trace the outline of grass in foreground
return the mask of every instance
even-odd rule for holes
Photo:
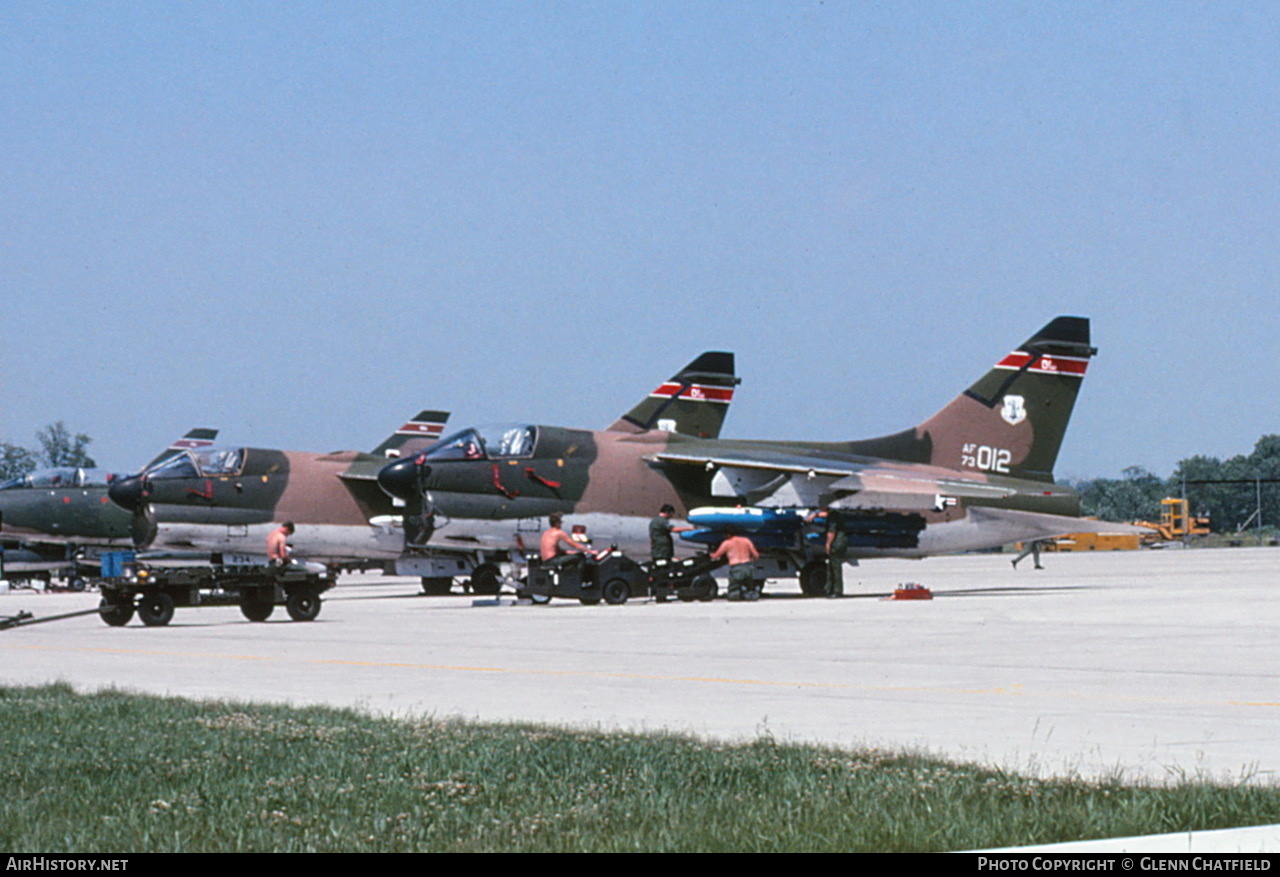
[[[780,744],[765,739],[746,745],[715,745],[677,736],[579,732],[536,727],[372,718],[352,711],[193,702],[116,693],[77,695],[68,686],[0,690],[0,848],[13,852],[271,851],[856,851],[917,851],[961,849],[1280,822],[1280,787],[1218,786],[1190,779],[1169,787],[1126,786],[1117,781],[1041,780],[914,756]]]

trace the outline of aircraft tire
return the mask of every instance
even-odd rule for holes
[[[99,606],[101,618],[108,625],[117,627],[126,625],[134,616],[134,605],[127,600],[114,600],[103,596]]]
[[[445,576],[443,577],[422,577],[422,594],[432,596],[441,596],[451,593],[452,585],[452,577]]]
[[[292,591],[288,596],[286,602],[286,609],[292,621],[312,621],[318,616],[322,603],[319,593],[310,588],[303,588]]]
[[[252,599],[241,603],[240,606],[241,611],[245,618],[252,622],[264,622],[272,615],[274,608],[274,604],[268,601]]]
[[[144,625],[151,627],[167,626],[173,618],[175,606],[173,599],[167,593],[156,591],[142,596],[137,605],[137,614]]]
[[[824,597],[826,585],[826,561],[822,559],[814,559],[806,563],[800,572],[799,581],[802,593],[809,597]]]
[[[479,566],[474,569],[471,576],[471,589],[475,594],[484,595],[497,595],[501,589],[502,581],[499,568],[493,564],[487,563]]]
[[[602,598],[608,605],[620,605],[625,603],[630,595],[630,587],[624,578],[615,578],[607,581],[601,589]]]

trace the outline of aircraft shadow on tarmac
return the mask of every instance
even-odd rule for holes
[[[993,596],[1009,596],[1042,595],[1088,590],[1086,586],[1057,585],[1053,586],[998,586],[940,591],[934,591],[934,598]],[[381,594],[359,594],[351,593],[327,597],[325,602],[350,601],[373,601],[418,599],[428,596],[419,591],[407,593]],[[764,593],[759,600],[768,602],[798,600],[808,601],[818,599],[801,593]],[[885,599],[893,597],[894,591],[877,591],[862,593],[847,593],[838,599]],[[493,595],[453,594],[434,596],[450,598],[462,605],[470,606],[468,600],[482,598],[488,600],[496,599]],[[577,601],[553,601],[552,605],[577,606]],[[639,604],[651,602],[648,597],[630,601]],[[503,594],[498,596],[510,599],[515,595]]]

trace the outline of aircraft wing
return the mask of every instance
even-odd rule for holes
[[[1017,488],[988,482],[980,477],[966,478],[952,470],[932,466],[867,459],[832,457],[766,449],[716,451],[712,453],[665,451],[645,457],[651,462],[668,465],[697,465],[716,472],[712,480],[713,496],[744,498],[752,504],[782,506],[826,506],[851,509],[870,508],[926,509],[943,507],[949,498],[997,500],[1016,495]]]

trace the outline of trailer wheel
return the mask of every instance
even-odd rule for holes
[[[619,605],[625,603],[630,595],[630,587],[626,580],[619,578],[614,578],[606,582],[601,590],[601,594],[605,602],[610,605]]]
[[[718,594],[718,583],[712,575],[705,573],[694,577],[689,587],[694,599],[705,602],[714,600]]]
[[[487,563],[479,566],[474,569],[471,576],[471,589],[475,594],[486,595],[497,595],[500,591],[502,582],[500,572],[496,565]]]
[[[78,576],[73,576],[68,583],[69,589],[74,592],[83,592],[86,588],[86,583],[84,579]]]
[[[321,606],[321,601],[319,593],[310,588],[296,589],[287,596],[286,609],[291,619],[295,621],[312,621],[318,616]]]
[[[812,559],[800,571],[799,582],[803,595],[811,597],[824,597],[826,585],[826,572],[827,562],[823,559]]]
[[[109,598],[104,596],[100,602],[99,609],[102,620],[109,626],[124,626],[134,617],[134,606],[127,598],[123,600]]]
[[[271,615],[274,609],[274,605],[271,601],[258,600],[247,600],[240,605],[241,611],[245,618],[252,622],[265,622]]]
[[[146,626],[158,627],[168,625],[173,618],[175,605],[173,599],[166,593],[157,591],[142,595],[138,603],[137,612],[140,619]]]

